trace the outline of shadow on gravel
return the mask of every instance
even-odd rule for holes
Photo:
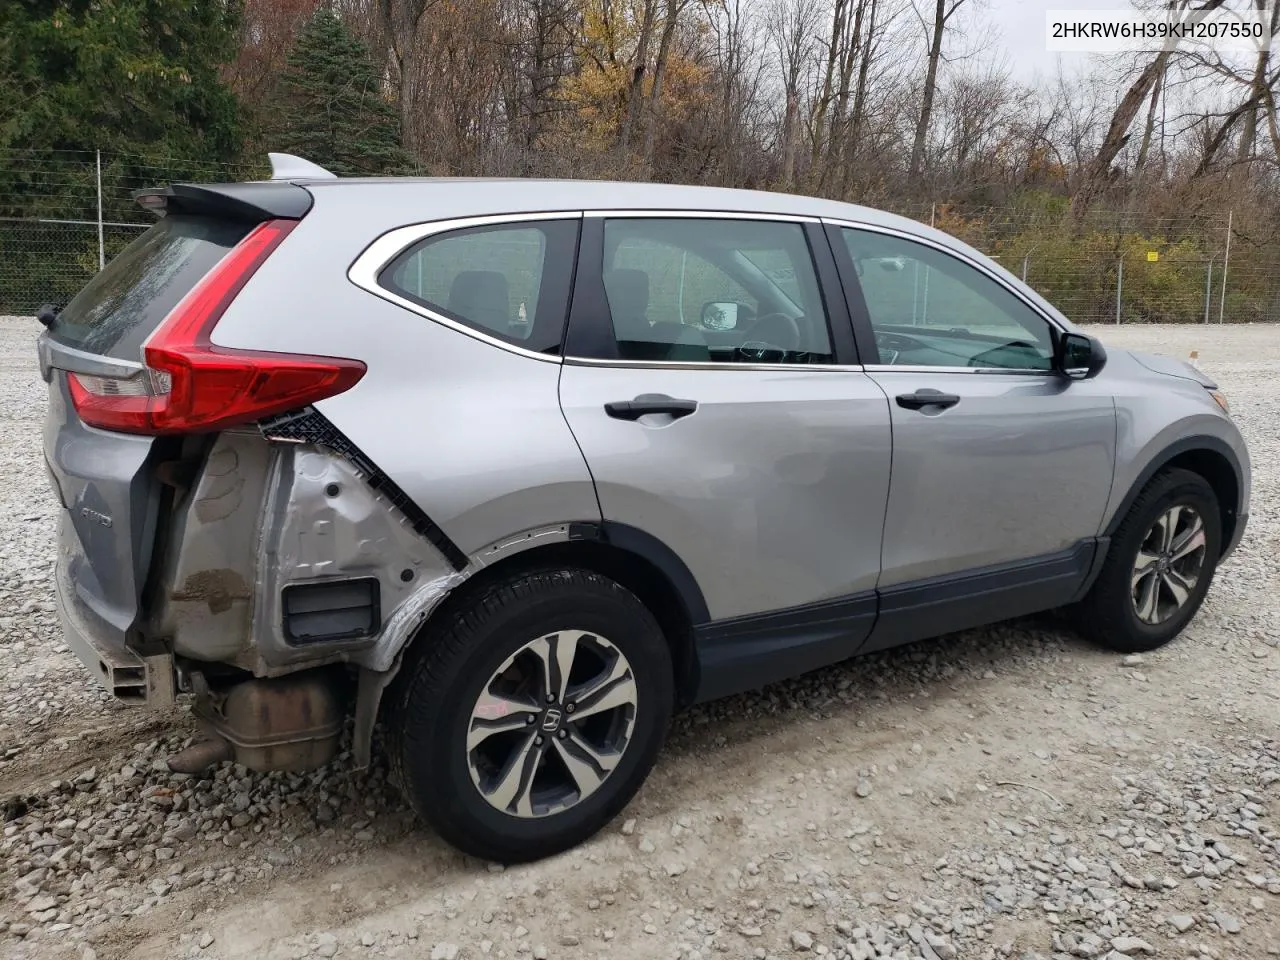
[[[0,902],[0,919],[9,911],[40,924],[95,924],[126,914],[158,908],[179,891],[190,888],[231,891],[297,866],[333,868],[357,864],[370,847],[385,848],[408,879],[429,887],[447,881],[450,873],[483,869],[420,825],[389,781],[379,741],[371,770],[352,771],[345,750],[331,765],[308,774],[255,774],[225,762],[199,778],[170,773],[164,761],[189,742],[189,723],[180,732],[156,734],[150,722],[151,738],[113,756],[83,757],[84,765],[7,803],[0,847],[0,887],[14,889],[21,903]],[[878,708],[888,703],[937,699],[997,674],[1088,655],[1091,648],[1053,620],[1039,618],[961,633],[849,661],[758,691],[695,707],[677,716],[654,778],[636,802],[648,816],[706,801],[709,786],[697,777],[672,777],[672,770],[689,768],[722,750],[732,752],[819,716],[848,720],[852,736],[873,725]],[[33,914],[30,903],[53,892],[72,896]],[[76,913],[67,908],[87,899],[93,905]],[[94,895],[109,886],[113,896]]]

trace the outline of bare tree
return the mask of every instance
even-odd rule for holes
[[[1109,125],[1100,147],[1085,171],[1082,181],[1072,200],[1072,211],[1078,222],[1101,186],[1108,178],[1114,161],[1129,139],[1131,126],[1141,106],[1159,80],[1164,76],[1177,50],[1176,42],[1155,55],[1140,71],[1115,108]],[[1185,19],[1189,22],[1201,20],[1210,12],[1222,6],[1225,0],[1204,0],[1199,7],[1190,7],[1188,0],[1176,0],[1187,12]]]
[[[512,113],[522,127],[520,168],[526,176],[536,171],[543,137],[549,123],[555,116],[568,108],[559,92],[563,82],[575,69],[574,52],[580,27],[580,11],[575,0],[512,0],[512,41],[503,52],[517,86]]]
[[[938,69],[942,56],[944,37],[947,26],[957,12],[969,0],[934,0],[931,24],[921,15],[921,23],[925,27],[928,47],[920,110],[916,125],[909,165],[909,175],[913,180],[920,173],[923,165],[926,142],[930,126],[937,87]]]
[[[776,0],[768,19],[768,35],[781,75],[784,104],[780,139],[782,156],[779,184],[783,190],[791,189],[795,177],[795,165],[800,129],[800,112],[803,80],[816,49],[819,7],[808,0]]]

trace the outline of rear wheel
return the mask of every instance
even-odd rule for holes
[[[407,663],[394,700],[389,726],[393,767],[409,802],[445,839],[465,852],[500,862],[527,861],[560,852],[589,838],[624,807],[648,775],[665,735],[674,704],[670,649],[650,612],[627,590],[603,576],[582,570],[546,570],[528,573],[486,589],[417,641],[419,653]]]
[[[1076,610],[1076,620],[1084,633],[1104,646],[1122,652],[1143,652],[1160,647],[1178,635],[1198,611],[1212,580],[1221,550],[1221,523],[1218,502],[1212,489],[1201,475],[1182,469],[1169,469],[1155,476],[1140,494],[1112,538],[1103,567],[1092,589]]]

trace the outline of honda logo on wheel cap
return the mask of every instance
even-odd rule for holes
[[[560,709],[551,708],[545,712],[543,721],[541,726],[543,731],[552,732],[559,728],[562,716]]]

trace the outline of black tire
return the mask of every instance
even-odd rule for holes
[[[1082,633],[1105,648],[1125,653],[1146,652],[1162,646],[1176,637],[1196,614],[1209,588],[1221,551],[1221,520],[1218,501],[1212,488],[1202,476],[1184,469],[1170,468],[1153,477],[1139,495],[1113,535],[1103,567],[1090,591],[1073,612],[1073,619]],[[1199,575],[1185,602],[1165,620],[1155,624],[1144,622],[1136,610],[1132,578],[1140,549],[1158,519],[1174,506],[1190,507],[1203,521],[1205,540],[1204,556]]]
[[[392,773],[413,809],[448,842],[467,854],[502,863],[530,861],[562,852],[590,838],[624,808],[649,774],[665,737],[673,711],[674,687],[670,649],[653,615],[634,595],[615,582],[591,571],[543,568],[489,586],[454,609],[417,639],[392,695],[387,726]],[[605,638],[628,662],[636,691],[630,735],[616,765],[595,791],[566,809],[535,818],[519,817],[489,804],[473,780],[466,743],[477,700],[503,662],[536,638],[567,630],[589,631]]]

